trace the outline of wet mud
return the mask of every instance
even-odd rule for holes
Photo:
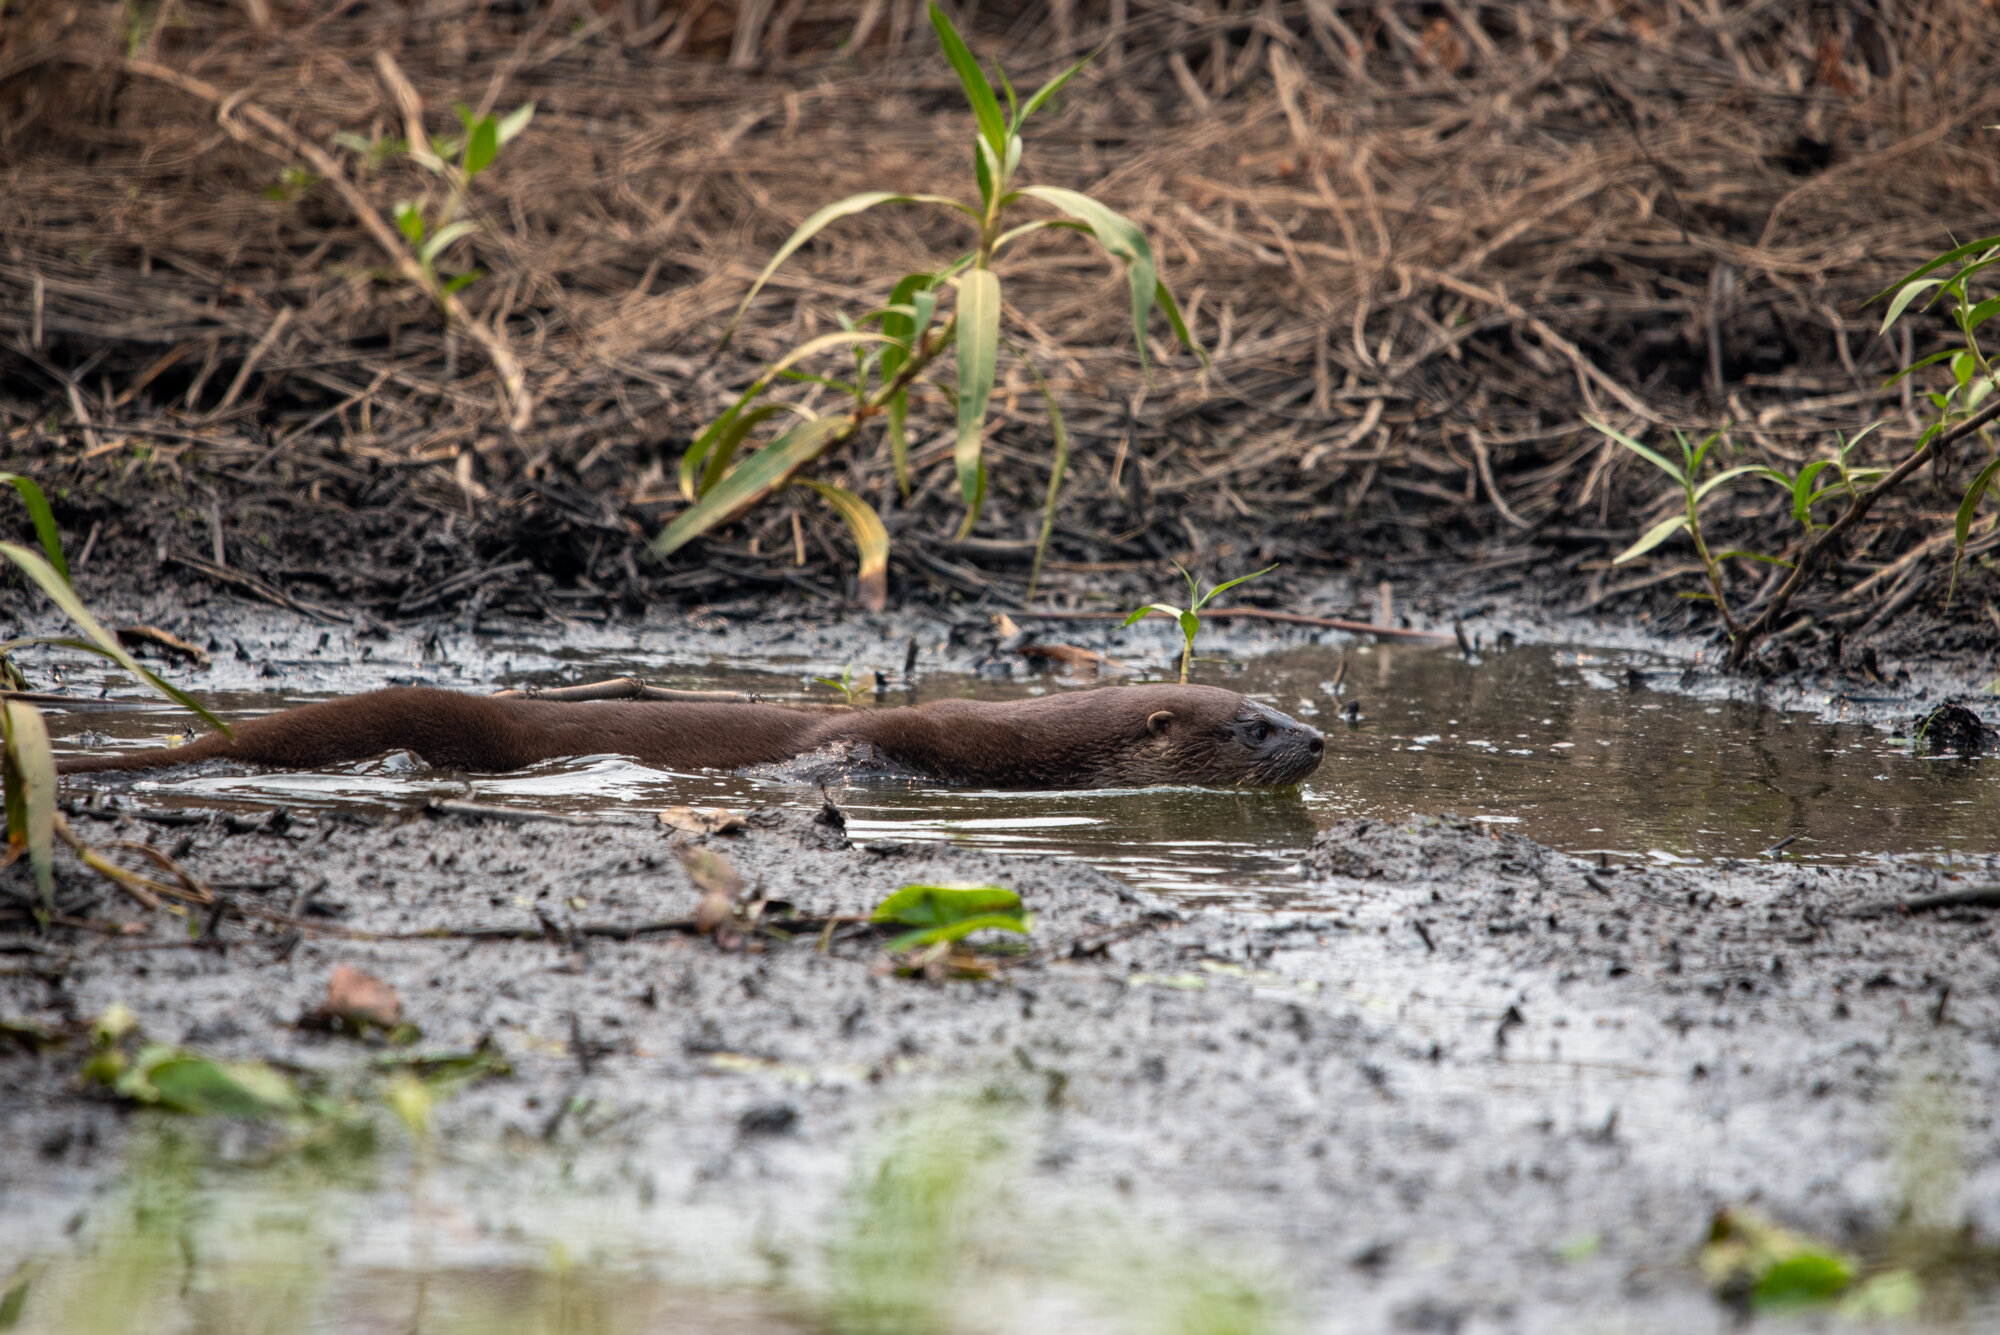
[[[141,840],[169,851],[228,900],[198,942],[176,923],[134,938],[78,931],[0,935],[0,1016],[70,1032],[120,1002],[160,1041],[313,1073],[353,1068],[375,1050],[301,1025],[344,963],[394,987],[426,1050],[496,1049],[512,1069],[441,1106],[429,1262],[444,1270],[530,1264],[558,1243],[702,1293],[813,1292],[861,1147],[926,1101],[971,1089],[1002,1092],[1035,1126],[1016,1194],[1106,1203],[1148,1227],[1249,1259],[1313,1331],[1725,1330],[1738,1322],[1691,1263],[1716,1209],[1747,1205],[1846,1247],[1872,1246],[1911,1205],[1897,1150],[1916,1090],[1963,1132],[1950,1177],[1966,1221],[1987,1238],[2000,1230],[2000,1164],[1989,1110],[2000,1103],[2000,960],[1993,941],[2000,853],[1990,829],[1938,855],[1918,842],[1802,862],[1743,856],[1722,844],[1657,858],[1642,841],[1557,848],[1488,821],[1337,807],[1337,754],[1322,803],[1275,795],[1253,825],[1262,861],[1175,862],[1180,880],[1112,875],[1114,841],[1167,842],[1227,794],[1094,813],[1097,846],[982,844],[948,823],[893,825],[881,790],[838,789],[836,821],[817,792],[727,789],[749,820],[741,834],[690,837],[652,818],[663,792],[549,803],[429,774],[370,802],[241,800],[111,783],[73,816],[91,841]],[[56,1255],[102,1226],[134,1118],[79,1080],[77,1043],[0,1052],[0,1256]],[[1002,957],[994,979],[929,981],[885,971],[881,934],[856,925],[725,947],[684,929],[701,897],[675,850],[689,845],[725,856],[757,894],[812,922],[865,911],[906,883],[1001,884],[1037,915],[1027,954]],[[348,645],[251,616],[222,636],[212,684],[250,703],[398,679],[564,678],[617,665],[616,642],[407,637]],[[978,679],[981,644],[946,625],[801,626],[790,644],[800,678],[917,638],[954,690]],[[342,1267],[407,1266],[413,1204],[389,1185],[335,1239]],[[630,666],[668,684],[700,683],[717,654],[679,631],[626,637]],[[1298,641],[1246,631],[1215,642],[1281,694]],[[72,865],[58,889],[72,910],[110,921],[137,916]],[[1400,756],[1431,728],[1397,725],[1351,743],[1373,768]],[[425,799],[497,799],[541,820],[423,814]],[[1878,708],[1877,741],[1927,692],[1914,687],[1879,707],[1806,702],[1817,712]],[[1587,693],[1609,716],[1657,700],[1625,683]],[[82,710],[56,719],[67,739],[124,725]],[[1681,670],[1656,646],[1633,670],[1675,687]],[[1359,692],[1373,661],[1350,645],[1348,689]],[[1642,786],[1612,788],[1605,808],[1643,806]],[[1959,1317],[1977,1328],[2000,1313],[1978,1296]],[[742,1329],[788,1329],[784,1302]],[[0,895],[29,893],[20,867],[0,872]],[[758,633],[725,626],[714,638],[739,652]],[[1027,1304],[987,1326],[1035,1329]],[[1566,764],[1546,743],[1521,765]]]

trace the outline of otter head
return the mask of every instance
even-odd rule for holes
[[[1187,699],[1170,702],[1149,714],[1144,725],[1151,738],[1158,781],[1223,786],[1287,786],[1301,782],[1318,768],[1324,757],[1324,737],[1320,731],[1250,698],[1210,688],[1180,687]]]

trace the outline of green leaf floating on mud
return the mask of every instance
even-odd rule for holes
[[[898,936],[888,943],[888,950],[894,952],[943,941],[957,941],[973,932],[991,928],[1025,934],[1031,930],[1034,918],[1023,909],[1019,895],[999,886],[952,886],[916,884],[904,887],[883,901],[873,912],[872,922],[901,924],[918,929]]]
[[[86,1067],[85,1076],[109,1086],[116,1094],[132,1101],[190,1114],[253,1118],[295,1113],[302,1109],[302,1099],[290,1079],[260,1062],[223,1062],[163,1044],[147,1044],[128,1062],[117,1050],[103,1052]]]

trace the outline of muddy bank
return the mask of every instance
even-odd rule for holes
[[[884,975],[879,939],[859,928],[732,952],[682,930],[620,931],[691,916],[698,897],[659,824],[294,821],[278,832],[99,824],[92,833],[159,842],[238,907],[292,922],[220,914],[202,943],[157,926],[143,938],[10,935],[0,1012],[66,1032],[122,1001],[159,1040],[311,1072],[355,1066],[369,1050],[298,1026],[344,962],[391,983],[430,1049],[497,1048],[513,1073],[475,1085],[440,1111],[450,1162],[435,1188],[459,1221],[432,1253],[440,1266],[532,1259],[552,1241],[591,1242],[697,1288],[785,1282],[810,1293],[858,1144],[939,1089],[1003,1085],[1037,1128],[1027,1195],[1109,1201],[1133,1217],[1258,1260],[1313,1330],[1548,1330],[1615,1318],[1632,1330],[1726,1329],[1733,1321],[1687,1262],[1716,1208],[1747,1203],[1850,1246],[1881,1235],[1902,1208],[1895,1157],[1900,1092],[1930,1084],[1964,1135],[1953,1187],[1976,1228],[1999,1230],[1990,1107],[2000,1090],[1991,902],[1928,901],[2000,881],[2000,865],[1826,871],[1744,863],[1696,870],[1601,866],[1451,822],[1345,822],[1315,839],[1291,902],[1263,915],[1178,907],[1074,863],[997,857],[938,846],[851,848],[836,825],[774,812],[708,841],[757,889],[807,917],[862,911],[906,882],[995,882],[1015,888],[1038,916],[1032,951],[989,981],[928,982]],[[10,1165],[0,1253],[61,1253],[63,1226],[81,1213],[82,1237],[108,1222],[87,1201],[118,1170],[130,1115],[77,1082],[74,1044],[1,1056],[0,1160]],[[409,1203],[387,1190],[342,1252],[358,1264],[403,1230]],[[521,939],[381,939],[381,934],[498,929]],[[0,884],[15,899],[30,885],[17,867]],[[64,896],[98,893],[66,872]]]

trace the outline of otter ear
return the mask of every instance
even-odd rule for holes
[[[1162,736],[1173,721],[1175,716],[1171,711],[1164,710],[1153,713],[1147,720],[1146,726],[1149,733],[1155,736]]]

